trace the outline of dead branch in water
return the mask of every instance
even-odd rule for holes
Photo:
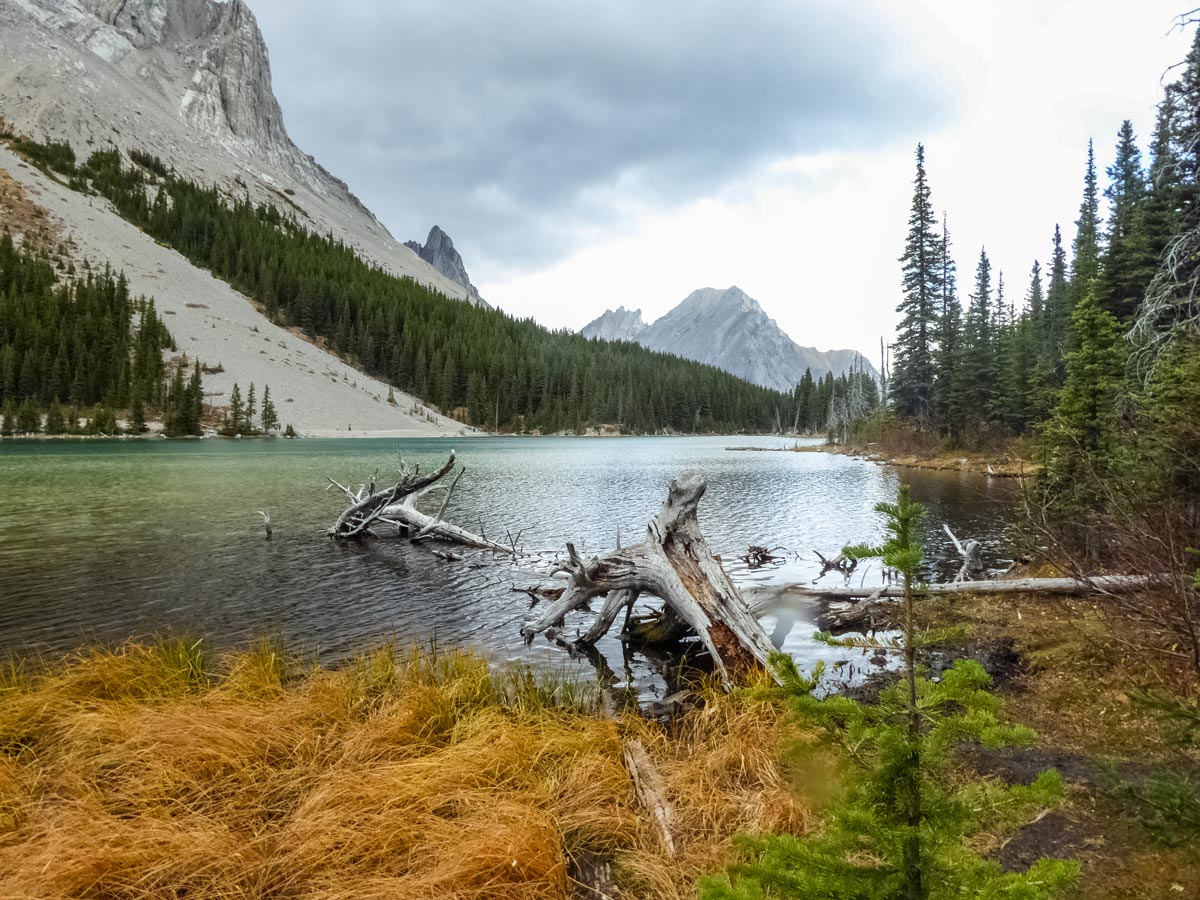
[[[331,478],[330,482],[346,495],[349,505],[329,530],[330,537],[341,540],[378,536],[374,529],[375,525],[392,525],[402,534],[410,535],[413,542],[435,538],[473,548],[486,549],[507,555],[516,555],[516,543],[508,547],[445,521],[444,517],[458,482],[466,468],[461,468],[452,481],[436,516],[430,516],[417,509],[416,502],[454,469],[455,453],[451,451],[447,462],[434,473],[422,477],[418,465],[408,469],[401,461],[398,481],[392,486],[377,491],[375,475],[356,492]],[[458,561],[462,556],[444,553],[437,554],[445,559]]]

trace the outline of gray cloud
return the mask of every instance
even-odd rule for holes
[[[705,196],[762,161],[790,154],[870,146],[914,136],[949,113],[955,96],[934,74],[904,62],[903,38],[862,4],[709,0],[608,0],[597,5],[557,0],[527,0],[519,4],[456,0],[444,4],[350,0],[251,0],[271,52],[275,86],[294,140],[352,187],[399,238],[420,237],[436,221],[454,237],[474,274],[543,263],[570,250],[596,228],[611,227],[623,200],[663,206]]]

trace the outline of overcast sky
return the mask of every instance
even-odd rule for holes
[[[421,238],[435,222],[451,234],[484,298],[508,311],[556,327],[579,328],[610,306],[640,307],[649,322],[698,287],[739,285],[803,345],[858,348],[877,359],[879,335],[892,336],[916,142],[924,141],[935,209],[947,212],[964,295],[982,244],[1017,295],[1024,295],[1033,258],[1046,259],[1055,222],[1073,235],[1089,136],[1095,139],[1100,169],[1109,164],[1120,121],[1130,117],[1145,147],[1165,71],[1184,56],[1191,36],[1171,29],[1180,4],[1154,0],[858,0],[653,0],[414,3],[364,0],[250,0],[270,49],[275,87],[292,139],[350,186],[399,239]]]

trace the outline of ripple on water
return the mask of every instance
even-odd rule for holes
[[[0,651],[67,650],[91,639],[110,642],[167,631],[201,634],[219,646],[239,645],[269,634],[331,662],[383,640],[474,646],[499,660],[520,659],[547,665],[571,664],[558,646],[539,641],[526,650],[517,632],[528,611],[528,598],[509,587],[536,583],[542,572],[534,555],[517,565],[479,553],[479,567],[444,562],[402,541],[349,545],[331,543],[322,533],[343,506],[340,493],[325,490],[327,475],[355,486],[377,468],[385,479],[400,455],[427,468],[440,462],[455,442],[447,439],[157,442],[6,442],[0,445]],[[812,553],[883,536],[874,503],[895,497],[897,473],[857,459],[822,453],[727,452],[728,438],[544,439],[473,439],[456,442],[467,472],[457,487],[450,515],[457,522],[501,539],[516,533],[527,551],[553,551],[569,539],[588,552],[639,541],[674,476],[691,471],[707,477],[709,488],[700,510],[702,528],[739,585],[808,581],[819,573]],[[911,471],[903,476],[930,511],[926,529],[930,555],[948,572],[957,569],[940,523],[984,542],[989,563],[1005,561],[1004,538],[1012,504],[1011,489],[1003,480],[951,473]],[[852,667],[866,663],[812,642],[812,610],[797,610],[790,622],[765,619],[805,667],[820,658]],[[651,662],[607,638],[599,646],[617,676],[656,693],[663,685]],[[786,547],[785,564],[752,569],[738,558],[749,544]],[[265,541],[258,510],[270,510],[275,538]],[[737,439],[740,445],[779,446],[778,439]],[[587,620],[580,613],[567,620],[568,635]]]

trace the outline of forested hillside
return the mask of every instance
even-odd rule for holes
[[[779,431],[795,419],[795,397],[748,384],[719,370],[624,343],[595,342],[445,297],[407,278],[398,278],[361,260],[347,245],[306,230],[297,218],[270,206],[228,201],[220,192],[177,177],[157,159],[136,153],[126,162],[116,150],[97,152],[85,163],[33,147],[34,153],[81,190],[93,190],[112,200],[124,217],[253,298],[273,321],[299,328],[337,354],[473,425],[499,430],[578,430],[592,425],[615,424],[629,431]]]
[[[200,400],[199,371],[193,372],[187,396],[172,391],[164,379],[163,351],[175,345],[150,300],[131,298],[125,276],[108,271],[59,272],[50,260],[34,252],[17,249],[9,233],[0,234],[0,428],[5,433],[46,430],[52,434],[76,430],[81,417],[87,417],[89,430],[112,434],[116,429],[115,409],[129,409],[132,429],[141,430],[148,411],[163,411],[179,433],[198,433]]]

